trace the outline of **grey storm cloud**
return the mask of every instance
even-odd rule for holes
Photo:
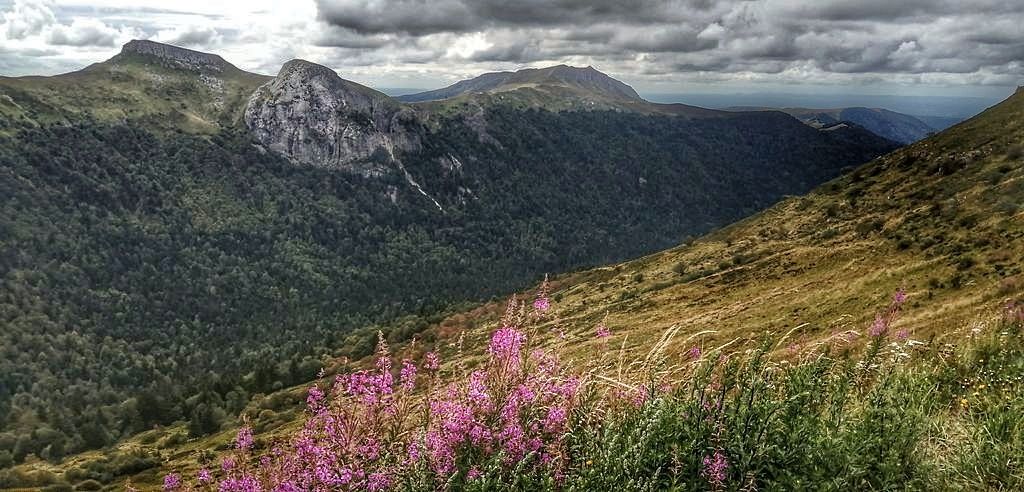
[[[400,33],[419,35],[443,32],[464,32],[503,26],[554,26],[585,21],[589,23],[612,21],[632,23],[664,20],[666,15],[678,14],[681,8],[693,7],[694,2],[645,0],[637,2],[625,2],[613,0],[556,0],[552,1],[530,0],[510,1],[502,0],[364,0],[338,1],[320,0],[317,4],[321,19],[330,24],[351,29],[361,33]]]
[[[322,62],[348,75],[395,84],[451,81],[483,72],[562,63],[593,66],[642,87],[697,82],[848,84],[870,83],[1014,86],[1024,81],[1024,0],[293,0],[287,4],[252,5],[244,0],[225,0],[191,12],[156,1],[106,0],[102,6],[44,0],[0,0],[0,73],[48,73],[78,67],[116,53],[117,46],[131,38],[145,38],[219,53],[247,69],[273,73],[291,56]],[[46,54],[30,57],[30,48]]]
[[[647,65],[635,70],[644,73],[670,73],[674,71],[695,71],[777,73],[789,70],[814,70],[835,74],[916,74],[937,73],[960,74],[979,72],[1020,76],[1024,49],[1024,2],[1000,0],[803,0],[548,0],[317,0],[318,18],[331,27],[318,44],[399,50],[404,46],[417,46],[421,51],[433,43],[439,56],[446,51],[440,42],[458,34],[482,33],[488,45],[465,56],[466,61],[528,63],[569,58],[588,58],[599,64],[606,59],[632,60],[641,57]]]

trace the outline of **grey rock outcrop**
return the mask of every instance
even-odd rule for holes
[[[205,53],[147,40],[132,40],[122,46],[121,55],[126,56],[133,55],[151,57],[168,66],[203,72],[221,72],[236,68],[218,55]]]
[[[358,84],[343,79],[329,68],[303,60],[293,60],[286,63],[274,79],[261,87],[250,97],[244,116],[246,125],[263,145],[300,163],[318,167],[356,171],[368,175],[382,173],[387,164],[398,162],[400,153],[418,150],[421,146],[419,129],[421,124],[415,112],[383,94]]]

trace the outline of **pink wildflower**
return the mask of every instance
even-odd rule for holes
[[[901,288],[894,294],[893,301],[896,305],[901,305],[905,302],[908,297],[904,289]]]
[[[880,315],[877,315],[872,325],[869,330],[869,335],[873,337],[879,337],[883,336],[886,332],[888,328],[888,324],[887,320]]]
[[[692,359],[696,359],[700,358],[702,353],[701,349],[697,346],[692,346],[687,352],[688,357]]]
[[[404,360],[400,375],[401,387],[410,392],[415,386],[417,370],[415,365],[410,360]]]
[[[310,387],[307,398],[307,404],[311,410],[315,411],[320,408],[320,405],[324,398],[324,393],[319,387],[314,385],[315,386]]]
[[[549,433],[557,433],[562,429],[567,419],[568,412],[565,408],[559,407],[551,407],[548,411],[547,416],[544,422],[544,430]]]
[[[497,330],[492,336],[489,348],[490,354],[499,360],[506,361],[519,355],[525,342],[525,335],[514,328],[505,326]]]
[[[908,339],[910,335],[907,329],[900,329],[897,333],[896,337],[900,340],[906,340]]]
[[[252,446],[254,441],[251,427],[245,425],[238,430],[235,442],[235,447],[242,451],[248,451]]]
[[[603,322],[597,326],[595,336],[600,339],[610,337],[611,333],[607,326]]]
[[[534,309],[540,312],[546,312],[550,307],[550,300],[546,297],[538,297],[533,304]]]
[[[180,477],[176,474],[172,473],[165,476],[163,483],[163,491],[173,491],[178,490],[181,484]]]
[[[424,367],[428,370],[435,371],[439,368],[440,364],[440,359],[437,353],[432,351],[425,354],[425,362]]]
[[[219,488],[220,492],[258,492],[262,490],[262,488],[259,482],[256,478],[249,475],[243,475],[245,476],[234,478],[228,478],[222,481]]]
[[[367,484],[368,491],[375,492],[389,489],[391,485],[391,481],[387,475],[383,473],[378,472],[370,474]]]
[[[209,470],[205,468],[201,468],[197,474],[197,479],[200,484],[204,484],[208,483],[212,481],[212,476]]]
[[[473,402],[479,406],[486,407],[489,403],[490,398],[488,394],[485,379],[486,375],[481,371],[473,371],[470,376],[468,398]]]
[[[221,465],[222,470],[226,472],[230,471],[234,468],[236,464],[234,458],[230,456],[226,456],[228,457],[223,458]]]
[[[467,478],[470,480],[475,480],[481,477],[482,476],[482,472],[480,471],[478,467],[474,466],[470,468],[470,469],[467,473]]]
[[[714,454],[703,458],[701,475],[715,488],[722,488],[725,483],[728,466],[728,462],[721,450],[716,450]]]

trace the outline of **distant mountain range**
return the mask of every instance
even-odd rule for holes
[[[441,89],[396,96],[397,100],[407,102],[449,101],[449,104],[468,99],[496,98],[506,103],[513,101],[529,106],[560,108],[569,100],[585,98],[590,109],[616,109],[630,111],[664,112],[668,106],[647,102],[633,88],[590,67],[578,68],[562,65],[540,69],[526,69],[514,72],[496,72],[461,81]],[[742,112],[775,110],[785,112],[816,128],[834,127],[841,123],[852,123],[880,136],[902,144],[912,143],[961,120],[957,118],[931,117],[928,123],[917,117],[879,108],[854,107],[833,109],[746,107],[726,107],[724,110]],[[533,100],[522,97],[527,93],[533,93]],[[694,106],[681,106],[695,110]]]
[[[288,61],[274,77],[244,72],[219,56],[146,41],[132,41],[117,56],[76,72],[50,77],[0,78],[0,439],[15,463],[33,455],[56,462],[68,453],[105,446],[134,433],[188,418],[194,436],[216,431],[227,415],[237,415],[253,396],[308,379],[327,357],[359,357],[372,351],[378,326],[393,343],[403,341],[454,308],[523,288],[539,276],[641,256],[755,213],[790,195],[802,193],[898,146],[853,124],[816,128],[778,111],[730,112],[644,101],[628,86],[592,68],[557,67],[487,75],[408,103],[344,79],[329,68],[303,60]]]
[[[775,110],[787,113],[814,127],[830,127],[843,122],[856,124],[878,135],[902,144],[908,144],[922,139],[939,130],[916,117],[878,108],[857,107],[833,109],[783,108],[733,107],[727,109],[733,111],[754,111]]]

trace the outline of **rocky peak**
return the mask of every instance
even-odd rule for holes
[[[416,114],[384,94],[356,83],[343,79],[327,67],[303,60],[293,60],[284,64],[276,77],[258,89],[250,98],[245,113],[245,123],[261,143],[299,163],[320,167],[352,170],[370,174],[381,172],[384,164],[398,162],[401,152],[420,149],[419,129],[420,124]]]
[[[294,59],[285,63],[279,71],[278,78],[303,79],[322,78],[331,79],[335,78],[342,80],[335,71],[325,66],[301,59]]]
[[[233,66],[218,55],[201,52],[148,40],[131,40],[122,47],[120,56],[139,56],[154,58],[163,64],[191,70],[221,72]]]

